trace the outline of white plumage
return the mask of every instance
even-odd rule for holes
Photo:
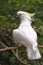
[[[32,60],[35,59],[40,59],[41,57],[41,56],[38,49],[37,44],[38,46],[37,39],[37,34],[34,30],[31,25],[32,21],[31,17],[35,14],[30,14],[22,11],[18,11],[17,14],[19,18],[20,22],[20,27],[19,25],[18,29],[14,29],[13,32],[13,37],[15,41],[19,42],[19,43],[24,45],[25,47],[26,45],[27,51],[28,59]]]

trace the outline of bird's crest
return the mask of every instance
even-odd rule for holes
[[[30,14],[32,13],[28,13],[29,16],[32,17],[36,14],[34,13]]]

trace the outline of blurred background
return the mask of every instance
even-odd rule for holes
[[[2,42],[3,43],[8,46],[12,46],[19,47],[19,45],[13,42],[12,37],[12,30],[17,28],[19,26],[19,22],[16,18],[16,12],[19,11],[23,11],[32,13],[36,13],[34,17],[34,19],[32,25],[35,30],[36,30],[38,37],[38,41],[39,45],[43,45],[43,0],[0,0],[0,43]],[[24,65],[22,63],[17,60],[14,56],[11,51],[3,51],[5,52],[0,52],[0,65]],[[28,64],[25,65],[43,65],[43,60],[39,60],[41,61],[37,60],[35,62],[35,60],[30,62],[29,60],[28,62],[26,51],[26,49],[21,47],[19,50],[19,54],[21,59]],[[43,59],[43,48],[39,48],[40,52],[42,56]],[[0,44],[0,48],[4,48],[4,47]]]

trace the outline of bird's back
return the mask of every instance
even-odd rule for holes
[[[25,34],[24,36],[30,36],[35,40],[37,41],[37,34],[33,28],[31,26],[27,25],[23,25],[22,27],[19,27],[21,31],[21,32]]]

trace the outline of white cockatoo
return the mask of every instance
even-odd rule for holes
[[[26,45],[27,51],[27,55],[29,60],[31,60],[40,59],[41,57],[40,53],[37,46],[38,45],[37,40],[37,34],[34,29],[33,29],[31,25],[32,21],[31,17],[35,14],[34,13],[32,14],[22,11],[18,11],[17,14],[18,18],[19,16],[20,24],[18,28],[13,30],[13,37],[15,41],[19,42],[19,43],[24,45],[25,47]]]

